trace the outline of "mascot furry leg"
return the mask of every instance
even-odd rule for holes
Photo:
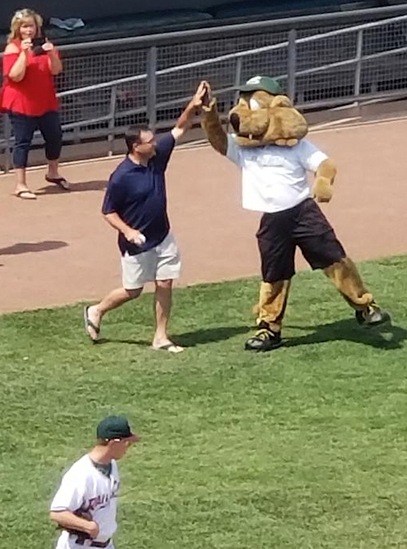
[[[246,342],[246,350],[267,351],[281,346],[281,329],[291,284],[291,280],[282,280],[271,283],[262,281],[260,288],[259,302],[255,309],[258,329],[255,335]],[[381,310],[375,302],[371,293],[367,290],[353,261],[349,257],[345,257],[322,271],[328,277],[349,305],[354,309],[357,322],[361,325],[369,327],[377,326],[390,321],[390,315],[385,311]]]

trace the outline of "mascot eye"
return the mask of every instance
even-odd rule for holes
[[[251,98],[249,102],[250,109],[254,111],[257,110],[261,109],[261,106],[256,99],[252,98]]]

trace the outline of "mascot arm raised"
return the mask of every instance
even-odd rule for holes
[[[337,172],[335,164],[331,159],[327,158],[326,160],[322,161],[317,170],[315,174],[315,178],[312,191],[313,197],[319,202],[329,202],[332,197],[332,186]]]
[[[219,116],[216,103],[216,99],[211,96],[210,84],[206,83],[206,93],[203,99],[202,108],[202,119],[201,123],[203,128],[212,147],[218,152],[226,157],[228,144],[227,141],[227,135],[222,126]]]

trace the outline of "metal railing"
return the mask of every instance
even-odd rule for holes
[[[247,35],[226,39],[222,37],[205,42],[178,43],[178,48],[161,37],[156,44],[154,37],[116,40],[111,42],[112,52],[103,54],[106,63],[120,57],[123,62],[105,70],[113,74],[130,72],[131,64],[140,70],[139,74],[112,78],[104,82],[91,83],[95,54],[89,55],[90,44],[61,48],[64,54],[86,50],[86,56],[67,56],[65,60],[65,89],[81,80],[78,67],[84,72],[86,85],[63,90],[58,94],[60,98],[65,142],[77,142],[91,138],[107,138],[110,152],[115,137],[130,123],[148,122],[152,127],[161,128],[172,125],[200,79],[206,79],[210,81],[217,97],[220,114],[225,115],[236,100],[236,89],[239,84],[255,74],[269,74],[280,80],[287,93],[302,110],[316,109],[370,99],[407,95],[407,14],[397,17],[311,34],[294,28],[284,32]],[[9,170],[12,138],[7,118],[3,116],[3,123],[0,129],[0,148],[3,152],[3,170]],[[185,59],[195,56],[198,60],[179,63],[180,52],[186,52]],[[184,33],[184,38],[198,36],[197,30]],[[143,47],[128,50],[128,46],[135,43]],[[209,52],[227,52],[208,56]],[[267,28],[266,23],[259,23],[262,29]],[[256,46],[243,48],[243,44]]]

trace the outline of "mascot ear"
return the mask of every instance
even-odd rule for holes
[[[276,95],[272,100],[270,104],[270,107],[288,107],[292,108],[293,106],[290,99],[286,96],[280,95]]]

